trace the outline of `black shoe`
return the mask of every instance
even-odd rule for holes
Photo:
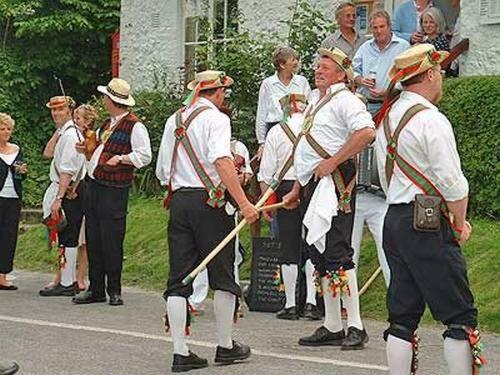
[[[330,332],[325,326],[321,326],[311,335],[299,339],[299,345],[306,346],[341,346],[343,343],[345,338],[345,334],[344,330],[336,332]]]
[[[302,315],[303,318],[309,320],[313,321],[320,320],[322,318],[320,313],[316,306],[310,303],[307,303],[304,308]]]
[[[365,329],[361,330],[354,327],[349,327],[347,336],[342,344],[341,350],[358,350],[363,349],[368,341],[368,336]]]
[[[123,299],[122,301],[121,295],[117,294],[111,294],[110,297],[109,301],[109,305],[114,306],[120,306],[124,304]]]
[[[224,363],[228,364],[233,362],[247,359],[251,354],[251,348],[247,345],[238,343],[238,342],[233,340],[233,349],[228,349],[217,346],[215,360],[216,363]]]
[[[94,294],[92,291],[88,290],[87,291],[80,293],[73,298],[72,301],[75,304],[82,304],[99,303],[106,302],[106,298],[104,295],[100,296]]]
[[[60,283],[52,287],[43,289],[39,291],[39,295],[44,297],[59,296],[75,296],[76,292],[76,291],[73,284],[67,287],[63,286]]]
[[[195,354],[189,351],[189,355],[185,356],[178,354],[174,354],[173,362],[171,368],[172,372],[182,372],[189,371],[195,369],[199,369],[208,367],[208,361],[205,359],[199,357]]]
[[[293,306],[289,308],[285,308],[281,310],[276,314],[276,318],[280,319],[289,320],[297,320],[299,319],[299,315],[298,314],[295,306]]]
[[[8,286],[4,285],[1,285],[0,283],[0,290],[9,291],[14,291],[18,290],[18,287],[14,285],[12,285],[12,284]]]
[[[15,374],[19,370],[19,366],[16,362],[12,361],[0,361],[0,375],[11,375]]]

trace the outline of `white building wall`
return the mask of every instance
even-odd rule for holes
[[[247,30],[259,32],[277,32],[282,35],[286,35],[289,31],[287,25],[283,25],[279,20],[287,20],[291,18],[292,12],[289,8],[295,5],[296,0],[276,0],[272,1],[252,0],[240,0],[239,7],[243,14],[245,21],[243,25]],[[324,9],[325,14],[333,21],[334,17],[334,9],[344,0],[311,0],[311,3],[320,9]]]
[[[122,0],[121,6],[120,37],[120,77],[128,80],[134,91],[152,89],[158,76],[170,75],[176,80],[177,68],[182,65],[183,47],[183,21],[182,8],[183,0]]]
[[[461,11],[459,27],[460,27],[460,33],[463,38],[469,38],[470,44],[469,50],[460,61],[460,74],[469,76],[476,75],[496,75],[500,74],[500,65],[498,61],[500,57],[500,23],[486,25],[480,24],[479,11],[480,13],[480,1],[476,0],[470,0],[466,1],[461,1]]]

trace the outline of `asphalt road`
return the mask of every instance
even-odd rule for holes
[[[79,306],[72,305],[69,297],[42,298],[38,296],[39,287],[51,279],[49,275],[24,272],[15,272],[16,282],[20,289],[16,292],[0,292],[0,357],[15,360],[22,366],[19,374],[54,375],[105,374],[154,375],[171,373],[172,347],[170,338],[163,333],[162,315],[164,310],[164,303],[160,294],[126,288],[122,294],[126,305],[119,307],[112,307],[106,304],[98,304]],[[297,339],[312,332],[319,322],[293,321],[279,321],[271,314],[247,312],[235,328],[235,339],[250,345],[253,351],[252,357],[246,362],[227,366],[217,366],[213,364],[216,344],[214,317],[208,300],[205,315],[197,318],[193,324],[189,349],[210,360],[210,368],[189,372],[193,374],[331,374],[370,375],[387,374],[384,342],[381,335],[386,325],[382,322],[364,320],[371,340],[364,351],[343,352],[336,348],[305,348],[297,345]],[[420,369],[419,374],[431,375],[446,374],[442,350],[441,328],[437,327],[420,329],[421,342]],[[489,361],[483,375],[500,374],[500,335],[483,335]]]

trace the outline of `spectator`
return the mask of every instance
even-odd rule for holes
[[[450,45],[448,40],[444,33],[445,29],[445,20],[443,15],[441,11],[437,8],[431,7],[423,13],[420,22],[424,35],[423,42],[431,44],[439,51],[450,51]]]
[[[17,287],[7,280],[6,275],[12,271],[13,267],[13,261],[16,248],[19,219],[20,217],[22,193],[22,185],[21,181],[25,176],[27,172],[27,167],[23,160],[22,154],[19,146],[9,142],[11,137],[14,125],[14,120],[8,115],[4,113],[0,113],[0,290],[17,290]]]
[[[78,259],[77,264],[78,264],[76,277],[78,290],[82,291],[86,289],[85,277],[87,277],[88,265],[88,260],[85,233],[85,216],[82,221],[80,232],[79,240]],[[81,129],[83,134],[86,134],[88,130],[92,132],[97,118],[97,112],[93,106],[86,104],[82,104],[74,111],[74,123]]]
[[[339,28],[335,33],[329,36],[322,42],[321,47],[329,49],[336,47],[343,51],[351,60],[361,45],[366,41],[366,36],[358,34],[355,28],[356,18],[356,10],[355,5],[351,2],[343,2],[337,8],[335,14],[335,19]]]
[[[421,14],[433,5],[432,0],[409,0],[396,8],[392,25],[392,29],[397,36],[413,44],[417,43],[421,43],[424,36],[421,31],[422,31],[419,27]]]
[[[399,54],[409,48],[409,43],[398,37],[391,32],[390,26],[391,22],[389,14],[385,11],[381,10],[372,14],[370,18],[370,24],[374,38],[367,41],[361,46],[353,58],[354,80],[359,88],[358,91],[367,98],[368,104],[368,109],[373,115],[381,106],[389,84],[388,73],[394,62],[394,58]]]
[[[258,154],[260,159],[262,154],[267,133],[271,127],[279,123],[283,116],[282,110],[278,99],[292,92],[304,94],[307,98],[311,90],[310,86],[306,78],[300,75],[296,74],[299,66],[299,62],[297,52],[293,49],[289,47],[278,47],[273,54],[273,64],[276,70],[275,74],[264,79],[260,87],[256,119],[256,135],[259,145]]]

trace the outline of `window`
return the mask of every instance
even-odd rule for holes
[[[216,51],[223,47],[225,41],[227,41],[231,34],[238,31],[238,0],[208,0],[200,1],[192,0],[186,9],[185,28],[184,62],[186,78],[184,82],[188,82],[194,75],[194,71],[204,69],[200,62],[206,60],[206,56],[201,55],[205,52],[200,52],[200,46],[206,45],[209,41],[214,43]]]

